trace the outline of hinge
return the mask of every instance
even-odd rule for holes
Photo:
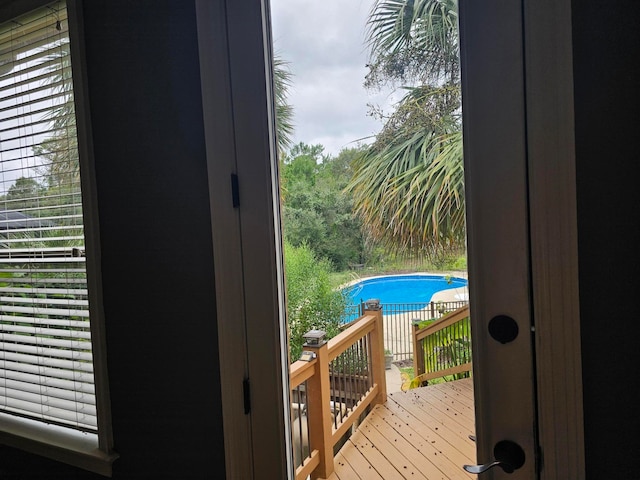
[[[245,378],[243,381],[243,385],[244,407],[244,412],[245,414],[249,414],[251,410],[250,386],[249,378]]]
[[[239,184],[238,175],[236,174],[231,174],[232,201],[233,208],[236,208],[240,206],[239,188]]]

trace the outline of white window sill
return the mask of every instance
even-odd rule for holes
[[[119,456],[113,452],[107,452],[100,450],[98,442],[98,435],[76,431],[62,427],[0,413],[0,444],[12,447],[91,471],[106,476],[111,476],[113,461]]]

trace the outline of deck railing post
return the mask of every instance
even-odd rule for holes
[[[382,307],[379,300],[367,300],[365,304],[364,314],[371,313],[376,316],[375,327],[370,335],[371,343],[371,359],[373,383],[378,385],[379,389],[379,393],[372,403],[375,404],[383,404],[387,401],[386,380],[384,345],[384,337]]]
[[[414,378],[424,373],[425,369],[424,361],[424,357],[423,342],[417,340],[417,333],[420,328],[420,319],[414,319],[412,322],[413,330],[412,334],[413,348],[413,356]]]
[[[334,462],[332,437],[331,398],[329,371],[328,346],[326,341],[322,340],[319,345],[304,344],[303,349],[315,353],[317,360],[314,375],[307,380],[307,404],[309,428],[309,437],[310,451],[318,449],[320,461],[319,465],[311,474],[311,479],[326,478],[334,472]]]

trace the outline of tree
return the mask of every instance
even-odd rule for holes
[[[16,210],[35,207],[38,203],[38,197],[42,194],[44,190],[43,186],[34,179],[23,176],[17,179],[7,192],[5,199],[10,202],[10,207],[12,210]]]
[[[345,269],[351,264],[364,263],[366,248],[361,222],[354,213],[352,196],[343,190],[350,175],[350,161],[361,152],[360,148],[343,149],[336,158],[324,154],[323,146],[298,143],[283,158],[281,166],[283,210],[283,230],[286,239],[294,246],[307,245],[320,256],[328,259],[336,269]]]
[[[354,175],[347,188],[354,196],[355,208],[370,235],[388,247],[402,252],[409,251],[434,256],[464,248],[465,240],[464,201],[464,180],[462,166],[462,148],[457,20],[457,3],[453,0],[377,0],[368,19],[367,41],[371,59],[365,85],[370,88],[378,88],[384,85],[402,86],[406,93],[390,116],[374,110],[373,114],[383,119],[385,123],[375,142],[353,162]]]
[[[37,171],[46,179],[49,187],[64,191],[79,190],[79,178],[80,172],[77,143],[75,108],[73,92],[69,39],[56,40],[51,54],[47,56],[46,78],[54,97],[58,103],[46,113],[45,118],[49,120],[52,135],[33,148],[34,154],[42,160],[43,164]]]
[[[46,181],[46,189],[39,200],[40,214],[49,217],[56,217],[55,225],[61,229],[43,232],[44,237],[49,236],[57,240],[49,240],[49,246],[80,246],[84,244],[82,222],[82,205],[78,146],[69,39],[65,37],[61,39],[56,39],[49,49],[53,53],[47,54],[44,70],[47,75],[45,81],[50,88],[53,105],[43,116],[49,123],[50,136],[37,145],[33,146],[34,155],[40,159],[42,165],[35,170]]]
[[[288,184],[293,183],[300,182],[310,186],[313,186],[321,164],[328,158],[324,156],[324,147],[318,144],[314,145],[310,145],[300,142],[291,147],[290,151],[282,154],[280,163],[281,169],[281,179],[284,189],[283,194],[286,201]]]
[[[457,0],[377,0],[373,7],[367,23],[367,43],[370,49],[369,71],[365,84],[369,86],[397,82],[419,84],[439,84],[443,82],[455,82],[459,75],[458,37],[457,30]]]
[[[34,147],[34,153],[44,161],[44,165],[41,169],[41,173],[45,176],[52,187],[63,187],[79,178],[79,164],[77,143],[75,109],[71,73],[69,40],[63,40],[57,47],[54,54],[50,55],[48,59],[50,76],[47,78],[52,90],[64,99],[60,105],[49,112],[48,117],[52,124],[54,135]],[[281,152],[290,146],[293,129],[293,108],[288,102],[288,91],[292,82],[292,75],[288,63],[276,54],[273,61],[274,88],[276,116],[276,136],[278,148]]]

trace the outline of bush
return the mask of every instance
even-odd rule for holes
[[[326,338],[330,338],[339,333],[339,326],[343,317],[347,301],[345,295],[340,291],[333,289],[330,278],[331,268],[330,263],[325,259],[318,258],[311,248],[306,243],[296,248],[286,241],[284,245],[285,275],[287,302],[287,320],[289,331],[289,346],[290,360],[295,362],[300,356],[304,341],[303,334],[313,329],[324,330],[327,334]]]

